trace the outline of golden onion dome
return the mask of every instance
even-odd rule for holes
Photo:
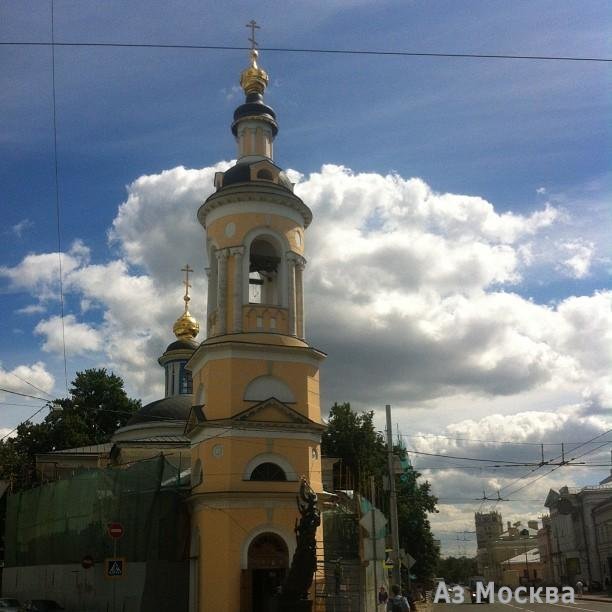
[[[183,283],[185,286],[185,293],[183,298],[184,302],[184,312],[175,322],[173,326],[173,331],[178,340],[190,340],[196,337],[199,332],[199,322],[189,313],[188,306],[190,300],[189,291],[191,285],[189,282],[189,274],[193,271],[188,264],[180,271],[185,272],[185,279]]]
[[[258,51],[253,48],[250,53],[251,59],[251,65],[241,72],[240,84],[246,94],[263,94],[263,93],[269,82],[269,78],[266,72],[257,66]]]
[[[177,319],[173,326],[173,331],[178,340],[189,340],[194,338],[198,335],[200,327],[198,321],[191,315],[187,309],[186,309],[184,313]]]

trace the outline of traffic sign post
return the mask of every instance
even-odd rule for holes
[[[106,559],[105,576],[111,579],[122,578],[125,574],[126,563],[124,558],[117,558],[117,540],[122,537],[124,533],[124,529],[122,524],[118,522],[112,522],[107,524],[107,533],[113,540],[113,559]],[[113,612],[116,612],[117,608],[116,603],[116,585],[114,580],[113,583]]]
[[[109,536],[115,540],[122,537],[124,533],[124,529],[122,524],[117,522],[107,524],[107,532]]]
[[[126,562],[125,558],[121,557],[114,557],[105,559],[105,577],[111,579],[123,578],[126,573]]]

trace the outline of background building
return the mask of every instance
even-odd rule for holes
[[[550,510],[550,519],[552,548],[551,555],[554,581],[559,584],[574,585],[579,578],[593,589],[601,588],[610,577],[610,533],[609,528],[610,520],[609,507],[612,500],[612,484],[603,480],[606,484],[579,488],[562,487],[558,491],[551,489],[544,504]]]
[[[475,513],[475,519],[477,542],[477,561],[479,574],[487,580],[500,585],[504,584],[504,563],[510,559],[537,547],[538,520],[528,521],[527,526],[523,526],[520,522],[513,523],[508,522],[504,531],[501,514],[495,511],[487,513]]]

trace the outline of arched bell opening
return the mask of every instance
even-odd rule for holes
[[[281,256],[279,251],[273,243],[265,237],[258,237],[251,243],[249,253],[249,303],[256,304],[280,305],[280,290]]]

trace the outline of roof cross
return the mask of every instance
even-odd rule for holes
[[[258,44],[255,38],[255,31],[256,29],[260,29],[260,26],[256,24],[256,20],[251,20],[246,26],[246,27],[251,29],[251,36],[248,40],[252,45],[251,49],[254,50],[258,45]]]
[[[185,293],[184,297],[185,305],[185,312],[188,308],[188,303],[190,300],[189,293],[189,289],[193,286],[189,282],[189,274],[194,271],[187,263],[186,266],[180,270],[185,273],[185,280],[182,282],[185,286]]]

